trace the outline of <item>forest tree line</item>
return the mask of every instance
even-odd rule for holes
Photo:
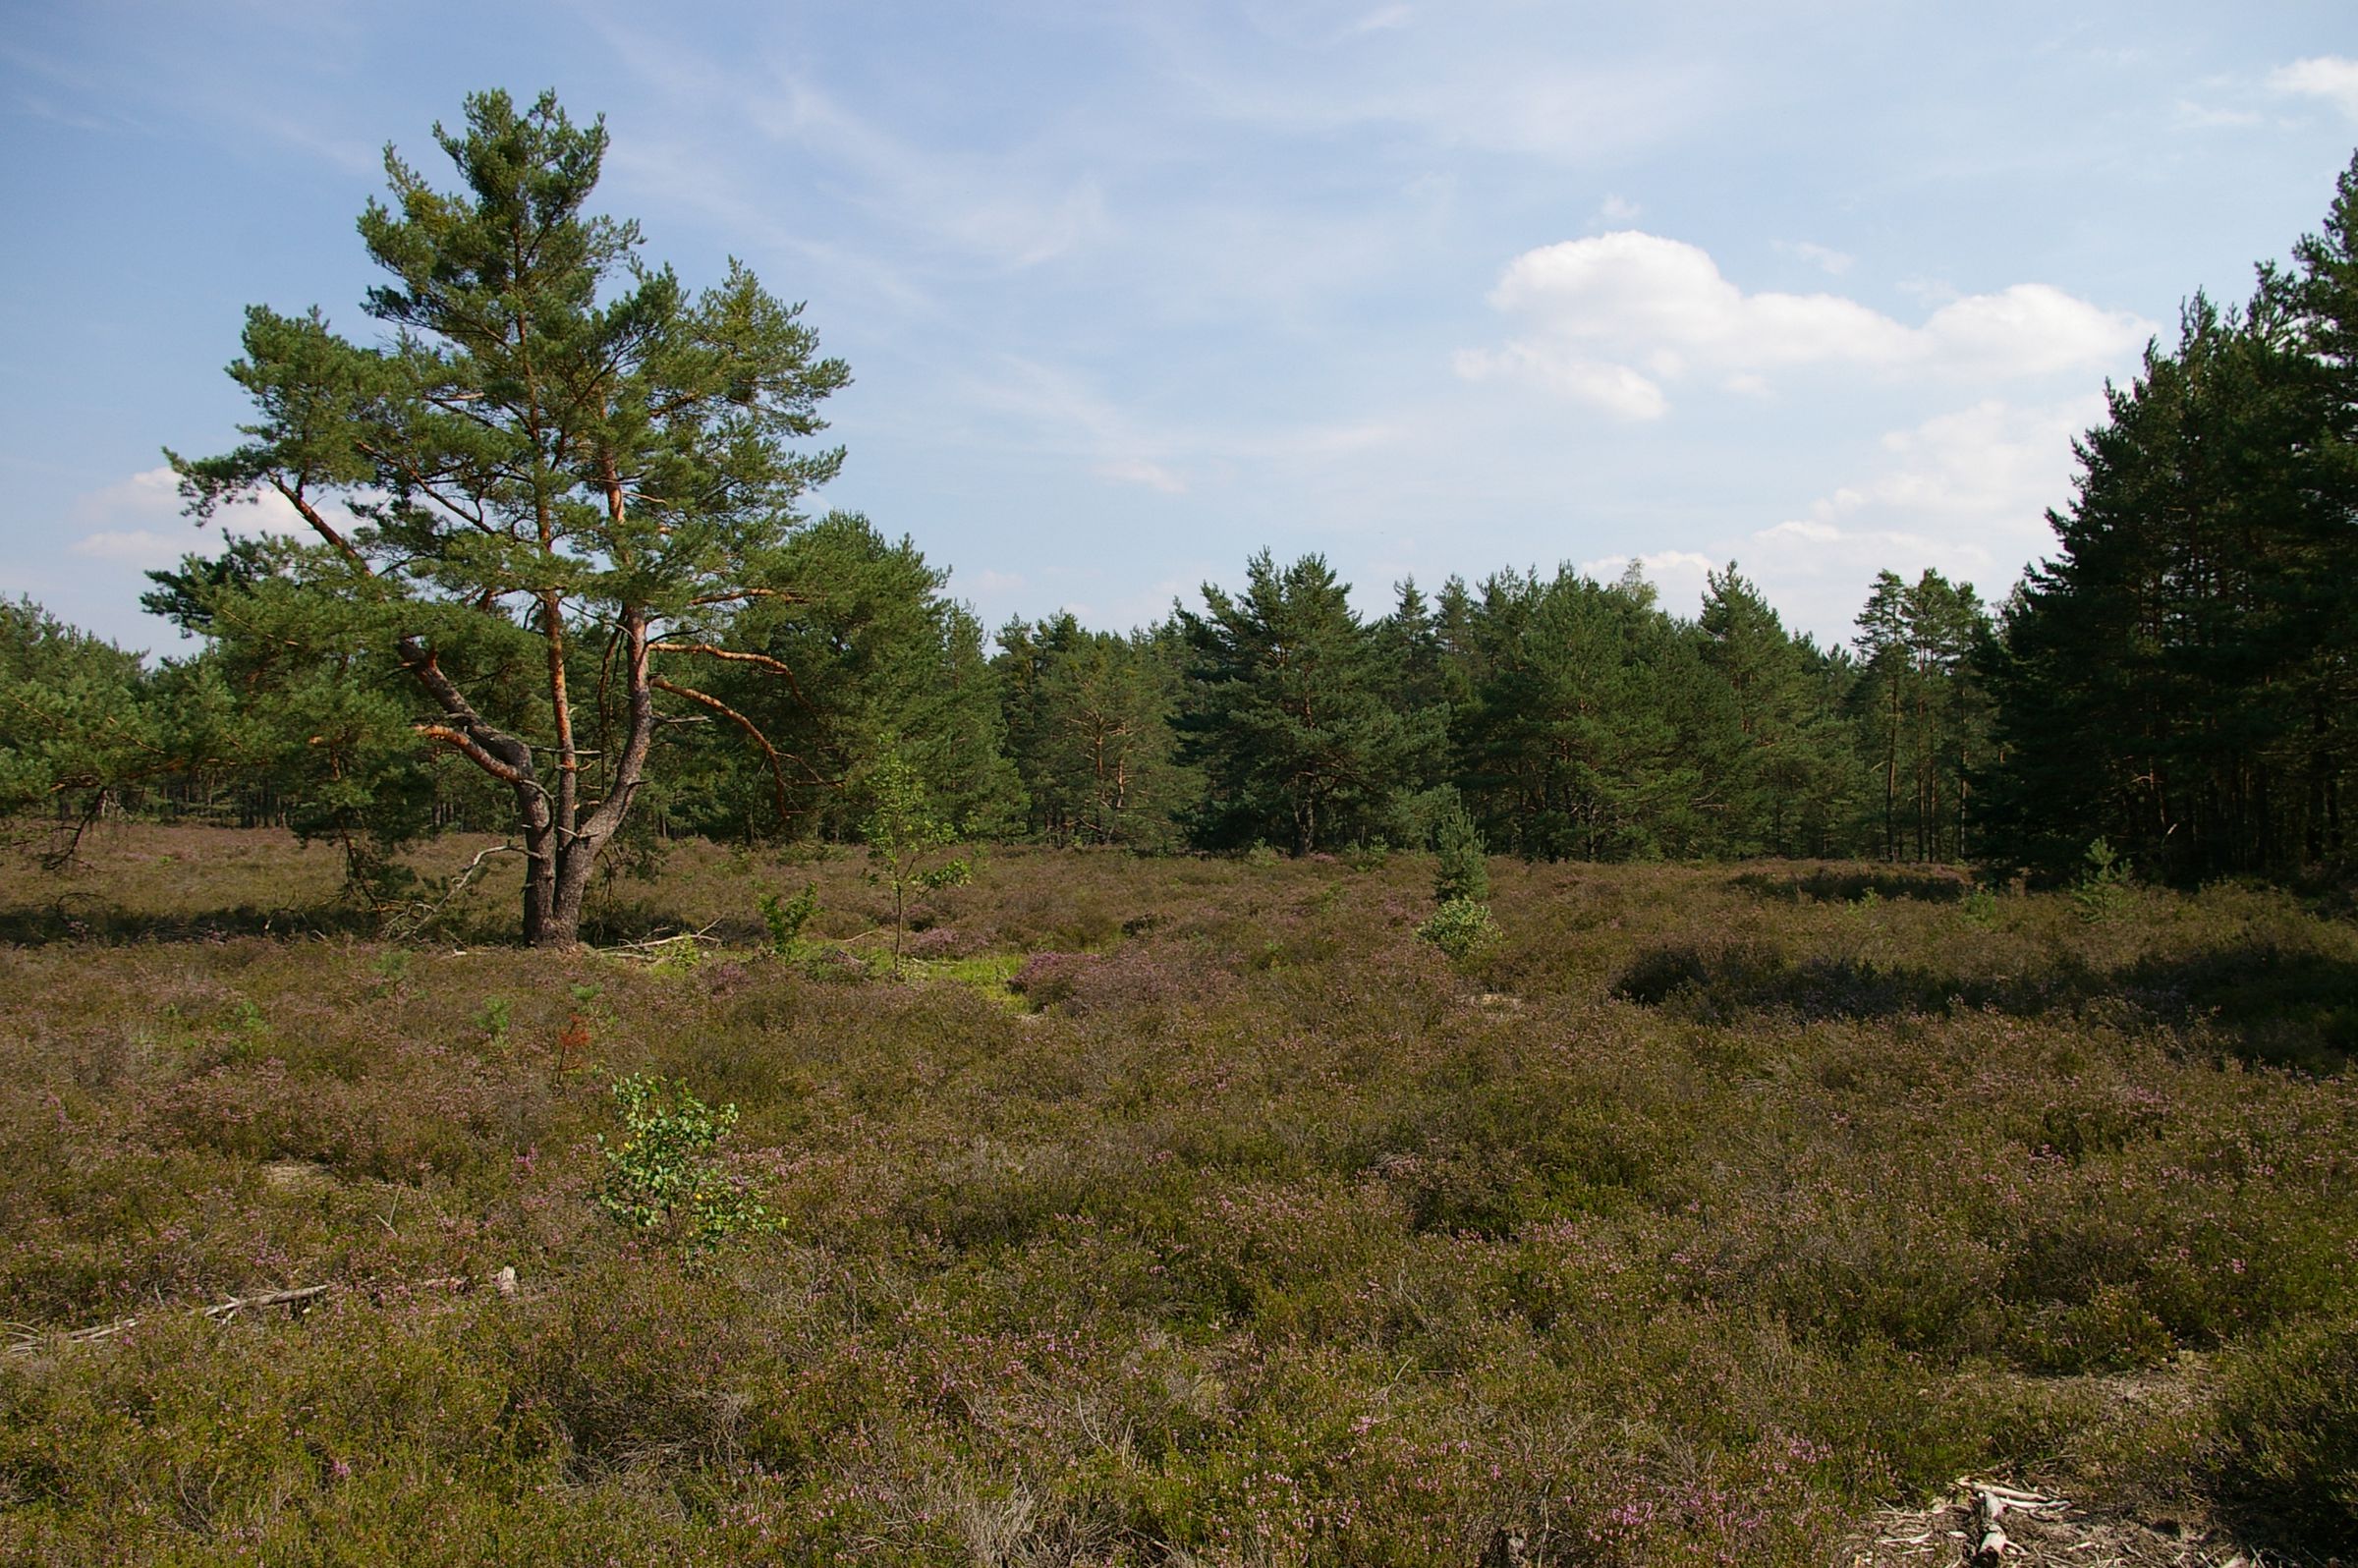
[[[245,445],[214,458],[173,460],[195,518],[275,494],[312,532],[237,537],[158,574],[143,605],[196,641],[194,653],[149,664],[22,602],[0,605],[0,812],[73,822],[106,807],[224,812],[341,843],[357,879],[393,874],[396,851],[453,825],[505,832],[528,858],[527,937],[569,940],[585,876],[602,852],[672,833],[749,840],[858,838],[878,767],[921,776],[938,814],[968,835],[1155,851],[1418,849],[1461,806],[1494,851],[1545,859],[1870,856],[2064,873],[2101,838],[2146,873],[2177,880],[2346,867],[2358,687],[2358,159],[2341,179],[2325,226],[2231,309],[2200,296],[2079,445],[2075,497],[2050,517],[2057,545],[1998,607],[1936,572],[1871,584],[1847,645],[1794,635],[1734,564],[1713,573],[1697,615],[1670,614],[1636,570],[1605,584],[1567,568],[1398,586],[1389,611],[1364,618],[1324,559],[1253,557],[1242,578],[1127,634],[1085,627],[1068,613],[986,631],[918,548],[848,513],[803,519],[795,499],[834,474],[843,454],[788,446],[822,429],[814,406],[849,374],[745,268],[699,296],[636,259],[636,227],[583,214],[606,141],[544,98],[528,110],[493,92],[469,99],[467,131],[437,134],[469,187],[450,196],[390,158],[391,203],[370,203],[361,234],[390,279],[365,306],[394,336],[367,348],[308,317],[250,310],[237,377],[257,409]]]

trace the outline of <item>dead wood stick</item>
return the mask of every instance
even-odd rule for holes
[[[331,1283],[258,1294],[245,1298],[230,1298],[216,1305],[203,1309],[204,1316],[217,1321],[225,1321],[244,1309],[285,1305],[294,1308],[327,1294],[336,1287]]]
[[[1960,1486],[1975,1493],[1993,1496],[2011,1505],[2038,1507],[2059,1506],[2061,1500],[2032,1491],[2023,1490],[1995,1483],[1968,1479],[1959,1483]]]
[[[228,1322],[245,1310],[283,1306],[298,1314],[309,1304],[341,1288],[335,1281],[318,1285],[266,1292],[241,1298],[233,1297],[196,1311],[215,1322]],[[54,1335],[56,1342],[69,1345],[94,1343],[122,1333],[139,1325],[144,1318],[132,1316]],[[7,1324],[17,1332],[5,1348],[9,1354],[32,1354],[51,1336],[22,1324]],[[392,1289],[468,1291],[477,1282],[468,1276],[442,1276]],[[514,1297],[518,1292],[518,1277],[512,1264],[486,1277],[488,1283],[501,1297]],[[386,1285],[367,1286],[372,1296],[381,1296]]]
[[[1991,1565],[2000,1562],[2010,1543],[1998,1521],[2008,1505],[2005,1499],[1988,1490],[1982,1490],[1977,1495],[1973,1512],[1973,1531],[1979,1535],[1978,1543],[1971,1555],[1971,1561],[1978,1565]]]

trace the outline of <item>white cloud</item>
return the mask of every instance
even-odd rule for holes
[[[1599,216],[1601,221],[1613,224],[1626,224],[1636,219],[1642,210],[1639,204],[1616,194],[1608,194],[1600,204]]]
[[[700,55],[657,31],[640,29],[611,14],[593,11],[587,18],[616,53],[665,96],[676,140],[667,146],[646,135],[620,140],[608,166],[667,200],[686,200],[769,245],[810,255],[830,251],[742,192],[759,186],[785,147],[801,165],[839,176],[835,192],[879,221],[999,266],[1020,270],[1081,251],[1102,240],[1109,230],[1103,191],[1096,179],[1077,170],[1088,149],[1071,149],[1061,168],[1042,168],[1036,147],[1004,150],[963,144],[936,146],[900,135],[850,107],[801,70],[777,68],[760,48],[723,60]],[[732,129],[727,138],[694,134],[697,120],[716,115]]]
[[[1106,215],[1101,192],[1094,180],[1042,181],[1016,159],[916,147],[861,118],[813,83],[788,77],[775,97],[763,93],[746,105],[756,125],[776,139],[791,140],[858,175],[876,194],[875,209],[900,221],[916,221],[967,250],[1019,269],[1036,265],[1090,243],[1105,232]]]
[[[1842,295],[1743,292],[1696,246],[1634,230],[1538,248],[1512,260],[1490,298],[1494,307],[1528,322],[1532,331],[1497,350],[1461,353],[1456,367],[1469,378],[1515,374],[1626,418],[1656,418],[1668,405],[1662,385],[1698,371],[1747,392],[1770,369],[1823,364],[1856,366],[1886,374],[2028,376],[2104,367],[2135,350],[2154,331],[2151,324],[2127,312],[2107,311],[2043,284],[2027,284],[1951,301],[1912,327]]]
[[[1200,107],[1220,118],[1296,130],[1334,132],[1372,126],[1398,128],[1436,146],[1539,158],[1560,163],[1598,165],[1718,120],[1743,96],[1744,80],[1728,63],[1680,48],[1604,60],[1585,49],[1515,48],[1503,52],[1483,45],[1480,28],[1378,29],[1383,43],[1367,50],[1362,69],[1347,75],[1306,72],[1290,50],[1338,41],[1331,31],[1309,35],[1291,10],[1270,7],[1254,21],[1256,49],[1241,55],[1228,41],[1172,16],[1180,8],[1120,7],[1149,37],[1171,73],[1190,86]]]
[[[2176,125],[2187,130],[2245,129],[2266,124],[2267,117],[2255,111],[2222,108],[2199,103],[2189,99],[2180,99],[2174,107],[2173,120]]]
[[[2072,440],[2105,417],[2104,398],[2095,394],[2050,405],[2024,408],[1992,398],[1881,438],[1884,460],[1875,471],[1838,485],[1812,502],[1803,514],[1755,532],[1738,554],[1747,572],[1796,624],[1830,636],[1846,628],[1876,572],[1888,568],[1911,578],[1927,567],[1974,584],[1993,601],[2003,594],[2023,565],[2052,547],[2044,513],[2068,502],[2075,467]]]
[[[210,540],[183,516],[177,475],[168,467],[157,467],[82,496],[71,505],[70,518],[80,534],[68,547],[71,554],[90,559],[148,568],[172,566],[185,554],[211,549]],[[220,528],[233,532],[309,533],[309,527],[289,503],[273,492],[262,492],[253,503],[225,507],[216,516]]]
[[[84,535],[70,546],[71,553],[84,558],[136,566],[143,569],[170,567],[194,548],[195,540],[188,534],[164,534],[151,530],[106,530]]]
[[[1072,370],[1007,355],[993,376],[960,378],[957,388],[961,404],[999,417],[1017,427],[1020,444],[1065,462],[1078,460],[1098,476],[1178,495],[1187,489],[1186,481],[1172,465],[1176,436],[1150,428]]]
[[[2269,87],[2281,94],[2320,98],[2334,104],[2346,115],[2358,120],[2358,60],[2332,56],[2321,56],[2302,60],[2274,71],[2269,78]]]
[[[1634,558],[1647,582],[1656,588],[1659,604],[1674,614],[1691,614],[1705,591],[1707,574],[1721,564],[1708,556],[1694,551],[1665,550],[1639,553]],[[1631,563],[1633,556],[1616,554],[1578,563],[1578,571],[1594,580],[1608,585],[1616,582]]]
[[[1835,276],[1847,273],[1854,264],[1855,258],[1848,253],[1811,242],[1789,242],[1779,241],[1774,243],[1775,249],[1784,253],[1792,255]]]
[[[1534,380],[1564,396],[1624,419],[1642,420],[1657,419],[1667,412],[1668,402],[1659,385],[1630,367],[1548,351],[1542,345],[1519,341],[1496,351],[1461,351],[1453,361],[1458,373],[1470,380],[1514,375]]]

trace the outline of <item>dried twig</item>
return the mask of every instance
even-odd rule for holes
[[[298,1316],[309,1304],[329,1293],[336,1287],[332,1283],[312,1286],[263,1293],[245,1298],[230,1298],[203,1310],[203,1315],[217,1321],[227,1321],[241,1311],[275,1306],[286,1306]]]
[[[604,955],[647,962],[659,962],[683,946],[692,948],[699,944],[721,946],[720,939],[709,934],[719,922],[715,921],[701,928],[660,937],[622,942],[595,950]]]
[[[246,1311],[285,1306],[292,1316],[300,1316],[313,1304],[343,1287],[333,1281],[317,1285],[258,1293],[248,1297],[232,1297],[195,1312],[218,1324],[230,1321]],[[131,1316],[50,1336],[26,1323],[5,1323],[12,1336],[6,1352],[17,1355],[33,1354],[54,1337],[55,1344],[74,1345],[99,1342],[136,1327],[144,1319]],[[472,1290],[477,1282],[467,1276],[444,1276],[393,1287],[408,1290]],[[504,1266],[484,1280],[502,1297],[511,1298],[518,1294],[518,1279],[514,1266]],[[379,1297],[388,1287],[376,1284],[366,1288],[373,1299]]]
[[[2069,1507],[2065,1500],[2001,1484],[1965,1478],[1957,1485],[1972,1498],[1967,1539],[1974,1543],[1965,1554],[1968,1562],[1979,1568],[1994,1568],[2014,1546],[1999,1522],[2008,1512],[2033,1514]]]
[[[525,854],[524,849],[504,841],[479,851],[463,869],[450,878],[443,892],[429,903],[422,899],[408,903],[385,921],[383,930],[388,937],[397,940],[420,933],[435,920],[450,903],[471,887],[490,858],[504,854]]]

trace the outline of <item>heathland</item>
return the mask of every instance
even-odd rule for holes
[[[23,1562],[1475,1562],[1502,1529],[1537,1562],[1821,1564],[1967,1473],[2282,1551],[2333,1551],[2358,1533],[2358,937],[2348,909],[2251,886],[1994,891],[1938,870],[1817,863],[1704,867],[1491,863],[1496,942],[1454,962],[1417,932],[1432,911],[1430,856],[1159,858],[1050,849],[988,850],[967,885],[922,891],[900,973],[881,956],[892,900],[852,852],[740,853],[694,841],[593,891],[585,948],[515,948],[513,882],[474,890],[405,945],[338,915],[342,857],[274,831],[102,824],[63,876],[12,859],[0,883],[0,1557]],[[776,916],[808,885],[816,907],[798,930]]]

